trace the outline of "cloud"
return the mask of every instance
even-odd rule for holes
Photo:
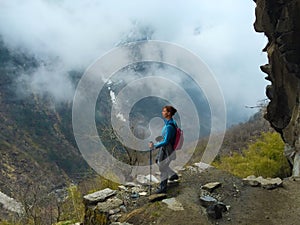
[[[73,98],[74,92],[74,85],[66,74],[69,74],[62,68],[57,68],[53,69],[43,66],[41,66],[31,74],[23,74],[17,79],[21,81],[19,87],[20,88],[25,90],[18,90],[22,92],[26,90],[26,85],[29,86],[32,93],[43,95],[51,95],[55,100],[60,102],[64,102],[68,101]]]
[[[187,48],[202,58],[215,75],[223,91],[228,108],[233,108],[243,114],[241,118],[246,118],[254,112],[244,108],[245,105],[255,105],[257,101],[265,98],[264,89],[266,84],[260,71],[259,66],[266,63],[267,57],[260,52],[266,43],[266,38],[261,34],[255,33],[253,26],[255,3],[251,1],[220,0],[162,1],[157,0],[147,1],[134,0],[128,1],[114,0],[110,1],[90,0],[85,1],[77,0],[72,1],[62,0],[30,0],[24,1],[18,0],[0,1],[0,32],[5,44],[12,48],[20,48],[42,60],[51,64],[51,68],[44,66],[26,78],[33,88],[43,91],[42,86],[46,86],[46,92],[50,93],[57,99],[62,101],[71,98],[71,94],[65,95],[66,88],[70,94],[74,89],[68,80],[68,71],[74,69],[84,70],[96,59],[129,37],[138,38],[142,29],[153,39],[173,42]],[[53,58],[59,63],[58,69],[53,69]]]

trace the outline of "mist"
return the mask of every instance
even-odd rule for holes
[[[241,122],[249,118],[255,111],[244,106],[256,106],[257,102],[265,98],[265,87],[267,83],[264,79],[264,74],[260,71],[259,66],[267,63],[267,56],[261,52],[267,42],[263,35],[255,32],[253,26],[255,19],[255,2],[249,1],[225,0],[221,1],[215,0],[210,1],[202,0],[184,2],[179,0],[171,1],[140,1],[136,0],[128,1],[104,1],[90,0],[86,1],[46,0],[6,0],[0,2],[0,34],[7,48],[24,51],[42,61],[43,65],[32,73],[25,73],[20,75],[20,79],[26,82],[30,90],[42,95],[49,94],[57,101],[71,101],[76,87],[72,83],[69,78],[68,71],[73,70],[84,71],[90,64],[110,50],[123,43],[144,39],[162,40],[172,42],[188,49],[199,56],[207,65],[216,77],[224,94],[228,113],[228,120],[230,124]]]

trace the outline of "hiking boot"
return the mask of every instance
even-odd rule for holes
[[[156,191],[156,194],[166,193],[167,191],[167,180],[165,180],[161,182],[160,185],[159,189]]]
[[[169,179],[169,181],[174,181],[179,179],[179,177],[176,173],[172,175]]]
[[[167,192],[167,188],[161,189],[163,188],[159,188],[155,193],[156,194],[162,194]]]

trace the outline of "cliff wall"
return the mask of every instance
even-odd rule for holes
[[[266,79],[272,83],[266,87],[266,95],[270,100],[265,117],[271,124],[274,129],[280,133],[286,144],[285,149],[285,153],[293,166],[293,176],[300,176],[300,108],[299,104],[300,84],[300,43],[299,39],[300,35],[300,0],[255,0],[257,6],[255,11],[256,19],[254,26],[255,31],[264,33],[268,39],[268,45],[262,50],[267,52],[269,64],[261,66],[261,70],[267,74]]]

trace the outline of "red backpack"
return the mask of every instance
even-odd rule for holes
[[[182,148],[184,140],[183,131],[184,130],[182,130],[174,124],[173,123],[169,123],[176,129],[176,134],[175,141],[173,147],[174,150],[180,150]]]

